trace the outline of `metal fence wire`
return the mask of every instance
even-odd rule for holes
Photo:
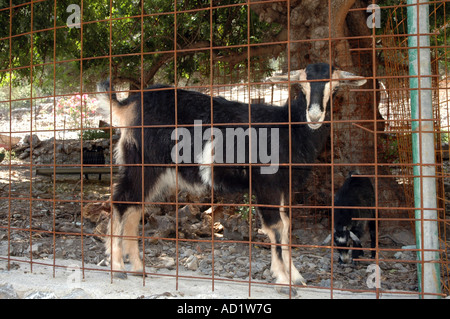
[[[198,285],[225,298],[241,291],[241,296],[281,298],[324,297],[444,297],[450,294],[449,259],[449,134],[449,1],[399,1],[199,0],[171,1],[165,0],[35,0],[0,0],[0,269],[9,271],[12,284],[16,269],[44,272],[51,283],[64,269],[78,268],[86,286],[92,273],[115,286],[127,272],[129,284],[137,282],[152,291],[153,281],[164,280],[184,294]],[[338,81],[332,73],[367,82],[361,86],[341,86],[330,102],[319,129],[327,131],[322,151],[309,147],[300,152],[319,153],[312,160],[295,161],[296,141],[310,138],[315,125],[292,114],[297,98],[309,104],[309,92],[321,87],[321,99],[326,106],[332,85]],[[219,133],[238,128],[248,129],[242,153],[253,154],[252,133],[276,127],[289,154],[267,154],[265,163],[248,159],[238,162],[218,161]],[[193,132],[200,127],[200,144],[197,149],[192,135],[194,162],[179,161],[187,154],[172,147],[182,132]],[[374,192],[368,196],[360,186],[346,193],[361,201],[337,204],[337,195],[352,174],[357,183],[369,180]],[[329,75],[311,81],[296,71],[321,62]],[[346,264],[339,246],[339,230],[347,234],[353,260]],[[261,104],[273,105],[271,110],[287,108],[289,115],[282,123],[267,110],[266,116],[252,113],[266,112],[266,107],[252,107]],[[419,64],[429,63],[431,74],[411,73],[414,50],[419,51]],[[432,138],[432,164],[412,154],[429,146],[423,137]],[[278,164],[275,183],[260,183],[272,179],[257,173],[269,164]],[[432,192],[424,185],[430,180],[435,184],[434,208],[424,207],[424,198]],[[237,171],[245,172],[246,190],[223,191],[240,183]],[[436,290],[427,291],[430,266],[438,275]],[[415,107],[412,95],[431,91],[431,105],[421,98]],[[135,99],[130,109],[114,109],[117,100]],[[267,198],[283,189],[282,201],[265,203],[262,193]],[[152,118],[141,119],[140,114],[157,104],[159,108]],[[415,108],[432,110],[431,118],[414,117]],[[411,33],[411,26],[429,25],[429,32]],[[413,87],[412,82],[431,78],[430,87]],[[412,46],[412,38],[428,38],[429,44]],[[195,93],[187,106],[180,89]],[[200,99],[210,105],[195,115]],[[159,172],[164,172],[155,186],[148,181]],[[193,168],[198,175],[188,178],[181,173]],[[122,245],[126,271],[114,263],[122,258]],[[128,205],[137,211],[117,217]],[[423,245],[428,239],[438,242],[434,249]],[[220,109],[215,105],[226,101],[238,101]],[[426,233],[427,225],[436,225],[437,233]],[[306,287],[296,278],[296,269],[302,274]],[[173,104],[156,96],[174,96]],[[203,192],[191,192],[200,188],[196,180],[204,182]],[[142,269],[135,269],[136,259],[142,258]],[[427,12],[417,20],[411,12]],[[424,51],[430,54],[429,62],[420,57]],[[199,149],[204,160],[195,161]],[[97,85],[109,79],[109,83],[97,89]],[[300,138],[292,134],[308,131]],[[289,278],[280,281],[281,271]],[[162,187],[172,181],[174,188]],[[224,158],[232,151],[225,147]],[[429,252],[438,257],[428,260]],[[135,155],[134,163],[126,160]]]

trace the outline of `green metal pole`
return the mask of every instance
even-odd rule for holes
[[[411,100],[413,158],[414,168],[414,180],[416,244],[418,249],[417,256],[419,290],[425,298],[437,298],[436,294],[441,294],[440,275],[438,222],[435,171],[433,120],[431,69],[430,40],[428,35],[418,35],[422,34],[429,34],[429,5],[428,0],[408,0],[408,28],[409,37],[408,41],[409,49],[410,94]]]

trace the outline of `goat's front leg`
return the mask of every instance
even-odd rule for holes
[[[299,284],[305,284],[305,281],[293,264],[290,260],[288,243],[289,244],[288,232],[289,226],[285,226],[285,221],[283,221],[279,212],[272,209],[261,208],[260,213],[262,220],[262,229],[268,236],[271,242],[271,253],[272,257],[271,266],[271,271],[276,280],[276,283],[285,285],[289,285],[291,282],[296,285]],[[290,289],[287,287],[277,286],[276,290],[281,293],[289,294]],[[296,290],[292,288],[292,294],[296,296]]]
[[[122,238],[124,256],[127,256],[132,266],[131,271],[134,275],[139,275],[144,272],[143,265],[139,252],[139,247],[138,243],[139,241],[138,232],[139,228],[139,224],[142,218],[142,210],[140,206],[130,206],[126,212],[123,218],[123,240]]]
[[[281,243],[283,244],[282,249],[282,257],[284,264],[286,270],[289,275],[290,272],[290,278],[291,282],[295,285],[302,285],[306,286],[306,281],[294,265],[293,260],[290,253],[290,220],[285,208],[280,206],[280,214],[283,226],[282,232]]]

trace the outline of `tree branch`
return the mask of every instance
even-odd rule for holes
[[[349,10],[354,4],[356,0],[332,0],[331,3],[331,13],[332,11],[331,20],[331,24],[334,28],[331,28],[331,37],[345,37],[345,21]]]
[[[235,65],[245,60],[249,57],[262,56],[267,56],[276,57],[287,48],[285,44],[277,44],[279,45],[264,46],[250,47],[250,54],[246,51],[239,54],[232,55],[226,56],[216,56],[215,59],[217,61],[226,62],[232,65]]]

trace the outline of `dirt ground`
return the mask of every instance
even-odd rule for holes
[[[101,262],[105,257],[101,234],[108,216],[82,216],[83,208],[93,201],[108,201],[111,183],[108,176],[103,176],[101,182],[96,178],[80,181],[80,177],[67,175],[57,176],[55,187],[52,178],[31,175],[28,167],[16,167],[2,166],[0,170],[0,216],[0,262],[3,261],[2,269],[22,270],[29,266],[30,260],[34,266],[41,263],[51,266],[38,266],[52,270],[52,265],[63,266],[70,260],[85,269],[87,283],[92,273],[101,273],[106,283],[110,281],[109,267]],[[146,240],[140,242],[141,249],[145,251],[145,264],[150,274],[166,273],[175,276],[182,272],[185,276],[203,278],[211,285],[213,274],[215,279],[236,280],[243,282],[249,281],[249,274],[258,287],[273,281],[270,272],[270,250],[266,236],[256,231],[252,234],[253,244],[246,243],[247,238],[237,238],[236,233],[243,227],[248,229],[248,222],[241,218],[233,219],[234,223],[229,223],[233,229],[226,231],[221,227],[215,227],[216,234],[212,244],[210,236],[186,236],[184,225],[179,225],[179,238],[185,237],[184,241],[174,242],[174,231],[164,232],[174,219],[165,219],[163,209],[155,208],[148,211],[144,228]],[[324,221],[295,223],[292,232],[294,244],[309,246],[293,247],[292,254],[294,264],[306,279],[309,288],[318,288],[328,293],[332,283],[334,289],[371,291],[368,282],[371,274],[368,267],[376,262],[372,260],[359,262],[355,265],[339,265],[337,251],[332,257],[330,249],[320,247],[329,231]],[[414,237],[408,227],[380,231],[379,237],[381,280],[381,288],[386,291],[417,292],[417,278],[414,252],[402,249],[409,245],[414,245]],[[209,296],[220,296],[220,291],[208,292]],[[270,285],[271,294],[278,295]],[[196,218],[196,224],[206,223]],[[206,222],[211,230],[211,219]],[[364,247],[369,246],[365,237]],[[194,222],[187,220],[191,227]],[[369,251],[364,256],[369,259]],[[28,200],[31,193],[33,200]],[[241,221],[238,226],[235,221]]]
[[[69,265],[76,265],[84,275],[83,284],[90,286],[90,296],[97,296],[97,287],[108,293],[98,296],[115,298],[162,297],[178,298],[187,297],[223,298],[249,297],[249,281],[256,290],[251,290],[251,297],[258,296],[265,298],[285,298],[286,295],[278,294],[272,285],[273,279],[270,273],[270,250],[267,237],[259,231],[260,223],[257,217],[252,220],[251,244],[249,241],[249,223],[245,216],[245,210],[226,206],[214,212],[214,218],[208,210],[209,205],[193,206],[187,213],[179,207],[179,221],[175,221],[175,205],[165,205],[146,209],[145,222],[141,231],[146,239],[139,242],[144,255],[148,279],[131,276],[125,281],[114,280],[112,287],[109,266],[103,262],[105,258],[103,236],[108,218],[108,210],[95,210],[94,203],[107,203],[110,196],[112,183],[109,175],[103,175],[101,182],[95,174],[82,181],[79,175],[57,175],[54,181],[52,177],[38,176],[30,168],[30,160],[13,157],[11,162],[7,158],[0,166],[0,283],[15,283],[21,296],[33,289],[26,286],[47,287],[65,281]],[[378,262],[369,258],[369,251],[365,252],[366,261],[361,261],[354,265],[338,265],[338,251],[325,248],[322,242],[330,232],[330,223],[326,212],[302,209],[300,213],[294,212],[292,232],[292,260],[307,282],[309,288],[298,288],[297,298],[317,297],[329,298],[331,285],[334,297],[374,297],[377,291],[373,287],[373,264],[380,268],[380,288],[384,291],[403,292],[402,297],[414,296],[418,289],[415,251],[408,250],[416,243],[410,223],[391,226],[380,223],[378,238],[379,251]],[[222,202],[246,202],[240,193],[234,198],[225,198]],[[198,199],[182,194],[181,201],[195,203]],[[27,121],[19,117],[12,125],[17,129]],[[369,247],[368,238],[363,238],[363,247]],[[178,277],[180,290],[176,290],[177,274],[184,277]],[[444,273],[444,279],[449,283],[448,272]],[[88,214],[88,207],[94,208],[94,213]],[[450,238],[446,237],[448,251]],[[174,241],[177,232],[180,240]],[[450,231],[442,235],[450,237]],[[212,242],[211,229],[215,234]]]

